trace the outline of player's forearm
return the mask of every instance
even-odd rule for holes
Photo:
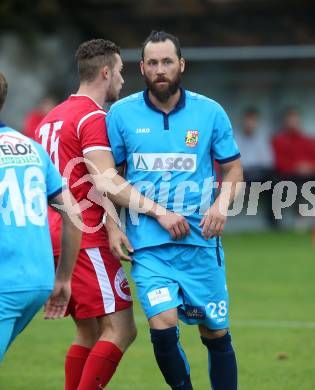
[[[114,215],[113,217],[110,212],[107,212],[106,217],[105,227],[109,235],[113,230],[120,229],[120,220],[116,219]],[[115,210],[117,214],[117,216],[119,215],[118,208],[119,207],[115,207]]]
[[[80,209],[72,195],[68,189],[64,189],[63,192],[54,197],[50,202],[50,205],[62,216],[62,227],[61,252],[55,277],[62,281],[66,281],[70,280],[71,276],[80,248],[82,233],[82,222]]]
[[[56,278],[63,281],[67,281],[71,279],[72,272],[80,249],[81,240],[82,234],[81,229],[75,226],[72,222],[70,218],[65,212],[61,213],[63,222],[62,227],[62,232],[61,253],[59,258],[58,265],[56,272]]]
[[[108,177],[103,177],[105,176],[95,178],[97,188],[100,193],[106,193],[110,200],[116,204],[136,211],[150,216],[154,218],[160,215],[165,215],[166,211],[164,207],[160,206],[152,200],[144,196],[137,190],[132,186],[123,178],[117,174],[113,174],[109,173]]]
[[[243,180],[243,170],[240,164],[233,164],[233,166],[229,168],[226,168],[223,174],[221,190],[220,193],[216,199],[215,202],[216,205],[220,205],[220,209],[227,213],[228,208],[241,191]]]
[[[106,194],[111,201],[123,207],[129,208],[141,213],[148,215],[155,218],[160,215],[166,215],[166,210],[154,202],[150,199],[143,196],[134,188],[121,176],[117,172],[111,152],[93,151],[88,153],[85,157],[89,163],[86,164],[89,171],[93,176],[96,188],[100,195]],[[103,207],[108,211],[109,207],[113,212],[113,206],[109,205],[107,201],[103,198]]]

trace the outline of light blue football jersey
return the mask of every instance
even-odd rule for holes
[[[0,130],[0,249],[1,256],[0,263],[0,292],[39,290],[45,290],[52,289],[54,281],[54,265],[47,216],[47,201],[49,197],[53,197],[62,191],[62,178],[53,165],[48,155],[39,144],[10,128],[1,125]]]
[[[168,232],[163,229],[155,219],[142,214],[138,215],[131,211],[127,212],[126,224],[127,234],[134,248],[136,249],[170,243],[187,244],[213,247],[219,245],[216,238],[205,240],[201,235],[201,229],[199,225],[203,215],[213,202],[215,190],[215,173],[213,163],[215,159],[222,164],[240,158],[240,153],[234,138],[231,123],[223,108],[216,102],[204,96],[185,90],[181,90],[181,96],[177,105],[169,114],[165,114],[154,106],[149,99],[147,91],[136,93],[115,103],[111,108],[106,119],[109,138],[114,158],[117,165],[126,163],[126,179],[140,190],[143,194],[169,209],[186,216],[191,228],[191,234],[182,240],[173,241]]]

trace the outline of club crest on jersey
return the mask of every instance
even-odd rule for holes
[[[197,145],[198,141],[198,130],[187,130],[185,140],[186,145],[189,147],[195,147]]]

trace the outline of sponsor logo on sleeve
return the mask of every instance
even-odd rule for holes
[[[196,154],[176,153],[133,153],[133,161],[135,170],[140,171],[172,171],[195,172],[196,170]]]

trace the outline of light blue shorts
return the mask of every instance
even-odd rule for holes
[[[203,324],[209,329],[224,329],[229,327],[228,314],[228,295],[226,283],[224,253],[221,246],[213,248],[187,245],[167,244],[156,247],[150,247],[135,251],[133,255],[133,262],[131,274],[136,286],[138,298],[148,319],[160,313],[173,308],[178,308],[179,318],[187,324]]]
[[[38,291],[8,292],[4,293],[0,293],[0,363],[6,351],[19,333],[21,333],[38,311],[47,300],[52,290],[40,290]]]

